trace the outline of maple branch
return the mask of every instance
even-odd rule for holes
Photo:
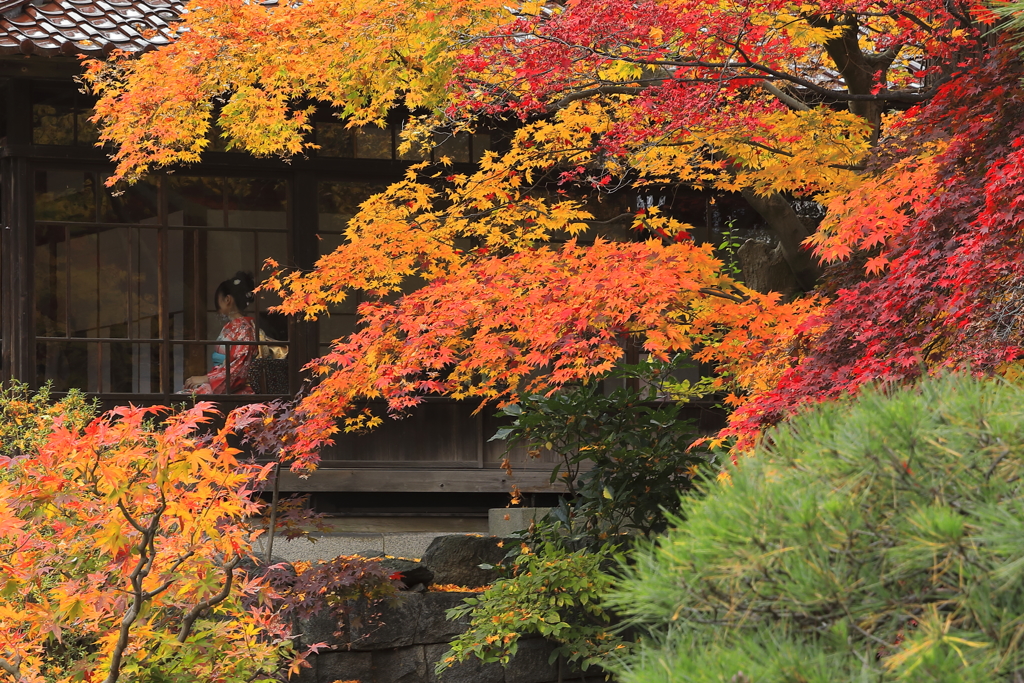
[[[861,102],[891,101],[909,103],[920,103],[928,100],[937,92],[938,84],[929,89],[914,93],[894,91],[883,91],[877,94],[864,94],[841,91],[823,87],[805,78],[779,71],[766,65],[757,63],[748,60],[743,63],[735,64],[730,63],[717,65],[712,63],[663,61],[658,64],[690,68],[747,69],[766,74],[777,80],[785,81],[807,89],[817,94],[840,101]]]
[[[235,568],[239,563],[240,559],[237,555],[233,560],[224,566],[226,576],[224,585],[219,593],[195,605],[185,617],[177,637],[178,643],[184,643],[191,631],[193,625],[197,618],[205,611],[211,607],[226,599],[230,593],[233,582],[233,573]]]
[[[5,560],[18,554],[23,549],[28,546],[30,539],[26,537],[20,546],[15,547],[10,550],[0,554],[0,559]]]
[[[131,605],[122,619],[116,644],[111,653],[107,677],[104,683],[116,683],[119,677],[121,662],[129,641],[131,628],[141,612],[142,603],[148,599],[142,583],[151,570],[155,559],[154,541],[162,515],[166,508],[166,499],[161,490],[161,503],[154,512],[153,517],[148,527],[143,527],[128,514],[122,500],[118,500],[118,507],[133,526],[141,531],[142,537],[138,545],[139,559],[129,577],[133,591],[133,597]]]
[[[11,663],[4,658],[0,658],[0,669],[1,669],[9,674],[17,681],[21,681],[21,665],[22,659],[21,655],[15,655]]]
[[[145,593],[145,599],[148,600],[158,595],[168,589],[173,584],[174,580],[173,578],[167,580],[159,587]],[[182,564],[194,555],[194,551],[190,551],[179,557],[169,569],[168,573],[172,574],[178,570]]]
[[[729,43],[743,58],[742,63],[729,60],[719,61],[656,59],[648,59],[614,54],[585,45],[570,43],[564,40],[531,32],[530,37],[560,45],[566,48],[584,51],[601,58],[614,61],[652,67],[658,66],[694,69],[707,69],[722,72],[730,70],[751,70],[771,76],[775,79],[789,82],[821,95],[843,101],[862,102],[891,101],[910,103],[918,103],[926,101],[932,97],[937,90],[940,83],[927,90],[916,93],[885,91],[877,94],[857,93],[835,90],[823,87],[812,81],[795,75],[779,71],[769,66],[755,62],[749,58],[738,43]],[[713,82],[721,80],[721,74],[715,78],[686,80]]]
[[[107,677],[104,683],[114,683],[118,680],[122,658],[128,643],[131,626],[140,614],[141,588],[135,585],[136,575],[145,563],[144,555],[138,561],[132,575],[133,586],[136,590],[131,606],[122,619],[115,648],[112,652]]]
[[[968,15],[969,9],[965,10],[962,5],[958,5],[957,0],[945,0],[944,5],[945,9],[964,27],[969,27],[973,24]]]
[[[549,111],[554,111],[563,108],[572,102],[579,100],[588,98],[595,95],[608,94],[637,95],[650,86],[625,86],[603,85],[592,88],[571,93],[554,103],[548,107]]]
[[[835,90],[822,87],[811,81],[797,76],[778,71],[765,65],[753,63],[749,63],[742,66],[770,75],[777,80],[789,82],[807,89],[815,93],[841,101],[858,102],[892,102],[916,103],[925,102],[934,96],[938,89],[939,85],[944,84],[948,78],[944,79],[931,88],[915,93],[883,90],[877,94],[861,94]]]
[[[762,149],[771,153],[790,158],[795,158],[794,154],[751,140],[744,140],[742,144]],[[853,171],[863,171],[867,167],[864,165],[842,164],[825,164],[826,167]]]
[[[629,212],[624,212],[605,220],[600,221],[596,220],[586,220],[585,222],[589,225],[607,225],[615,223],[625,219],[634,219],[636,214]]]
[[[792,109],[800,111],[810,111],[810,107],[801,101],[791,96],[767,80],[761,80],[762,87]]]
[[[744,67],[768,74],[779,80],[783,80],[798,85],[818,94],[842,101],[857,102],[898,101],[910,103],[917,103],[929,100],[938,88],[935,88],[919,93],[881,91],[880,93],[857,93],[846,91],[839,91],[820,86],[812,81],[794,75],[779,71],[769,66],[753,62],[745,53],[740,46],[735,46],[745,61]],[[839,62],[831,52],[827,43],[825,47],[848,83],[850,78]],[[893,52],[892,59],[896,56]]]
[[[142,534],[147,534],[147,529],[140,525],[129,512],[124,504],[123,499],[119,499],[117,503],[118,507],[129,524]]]
[[[750,297],[732,294],[718,289],[703,287],[705,288],[699,288],[698,291],[705,294],[729,300],[738,303],[745,303],[749,301]]]

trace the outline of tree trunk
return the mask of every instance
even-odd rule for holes
[[[747,286],[761,293],[778,292],[787,298],[791,297],[801,289],[782,253],[781,245],[777,245],[773,248],[767,244],[753,240],[747,240],[735,254],[742,271],[742,279]]]
[[[809,251],[801,247],[803,240],[810,236],[810,232],[787,200],[777,192],[767,196],[759,196],[751,190],[747,189],[741,193],[750,206],[762,216],[778,239],[780,253],[793,272],[798,287],[804,291],[812,291],[822,272],[820,266]]]
[[[823,272],[809,251],[801,248],[802,241],[809,236],[810,232],[785,198],[776,193],[768,196],[758,196],[749,189],[742,193],[749,204],[762,216],[778,239],[781,254],[792,270],[800,289],[810,292]],[[842,26],[842,33],[826,42],[824,47],[844,80],[849,93],[859,95],[871,94],[875,84],[881,80],[880,75],[886,72],[899,52],[898,48],[875,54],[866,54],[860,47],[860,25],[851,17],[838,24],[826,16],[811,21],[812,25],[831,28]],[[885,103],[877,100],[849,101],[849,109],[869,122],[872,126],[871,143],[877,142]],[[771,91],[774,86],[769,83],[766,87]]]

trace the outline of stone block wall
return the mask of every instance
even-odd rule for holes
[[[553,645],[541,638],[521,640],[518,652],[506,668],[495,663],[484,664],[474,659],[448,669],[438,678],[434,673],[435,664],[447,653],[449,642],[468,627],[468,620],[448,621],[445,617],[446,610],[459,604],[469,593],[431,592],[418,593],[404,592],[391,604],[355,605],[341,626],[324,617],[304,623],[301,641],[304,645],[325,642],[330,648],[310,658],[312,666],[300,675],[300,683],[334,683],[338,681],[365,683],[555,683],[563,678],[568,682],[604,680],[602,676],[584,678],[577,672],[564,671],[560,678],[557,664],[548,664]]]

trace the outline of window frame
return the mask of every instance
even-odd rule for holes
[[[78,343],[97,348],[87,350],[87,355],[94,353],[101,359],[105,348],[117,343],[137,347],[148,345],[159,347],[159,359],[155,373],[158,391],[140,392],[116,391],[105,385],[106,379],[101,373],[85,393],[99,398],[104,402],[130,400],[136,402],[179,402],[188,395],[176,393],[177,369],[174,356],[176,347],[211,347],[222,344],[209,329],[199,335],[205,324],[197,326],[197,333],[176,335],[171,315],[169,244],[172,233],[192,233],[195,237],[212,232],[283,235],[286,253],[277,257],[284,263],[292,263],[293,229],[292,173],[279,169],[257,169],[241,164],[210,169],[199,166],[180,171],[177,176],[243,180],[262,179],[278,181],[284,185],[284,206],[285,224],[283,228],[171,225],[169,218],[169,173],[153,175],[157,192],[155,217],[145,222],[123,222],[44,219],[36,220],[36,173],[51,171],[94,173],[95,183],[109,175],[109,164],[81,160],[33,158],[27,172],[32,183],[30,226],[35,254],[41,245],[39,238],[46,230],[63,230],[63,242],[67,245],[73,229],[125,230],[128,237],[129,255],[127,267],[128,285],[125,292],[127,329],[124,337],[74,336],[70,323],[70,256],[66,251],[63,260],[63,336],[39,334],[38,321],[28,330],[37,359],[36,376],[26,379],[34,386],[46,380],[39,360],[45,356],[45,344]],[[139,272],[139,265],[133,261],[133,241],[141,230],[155,231],[157,238],[157,271],[156,276],[158,332],[156,337],[137,334],[134,308],[133,279]],[[195,320],[205,322],[212,310],[213,283],[206,282],[207,263],[197,244],[190,249],[196,260],[190,282],[185,272],[180,284],[184,306],[190,297]],[[295,394],[299,385],[295,364],[290,362],[288,394],[218,394],[209,396],[212,400],[244,403]],[[37,320],[44,303],[36,286],[37,273],[31,284],[33,311]],[[289,320],[288,340],[277,340],[273,345],[291,348],[292,328],[304,323]],[[258,346],[260,341],[234,342],[230,346]],[[253,273],[258,283],[260,272]],[[186,366],[181,374],[189,375]],[[102,190],[95,188],[98,197]]]

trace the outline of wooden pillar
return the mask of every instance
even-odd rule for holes
[[[33,183],[31,166],[27,157],[31,143],[31,111],[30,82],[20,79],[9,81],[6,106],[8,126],[6,142],[0,160],[2,183],[0,204],[3,208],[0,262],[0,329],[3,333],[2,350],[3,380],[18,379],[36,387],[36,369],[34,279],[35,242],[33,218]]]
[[[4,380],[17,379],[35,386],[36,380],[34,301],[34,233],[32,221],[31,190],[28,161],[23,158],[2,158],[3,193],[2,202],[4,209],[2,255],[0,291],[2,314],[3,345],[2,350]]]
[[[318,195],[316,175],[309,170],[297,169],[294,174],[289,197],[290,218],[289,243],[290,267],[307,270],[312,268],[319,256],[318,229]],[[319,355],[319,328],[318,323],[292,319],[289,323],[289,364],[290,388],[293,393],[298,390],[302,382],[301,369],[308,362]]]

